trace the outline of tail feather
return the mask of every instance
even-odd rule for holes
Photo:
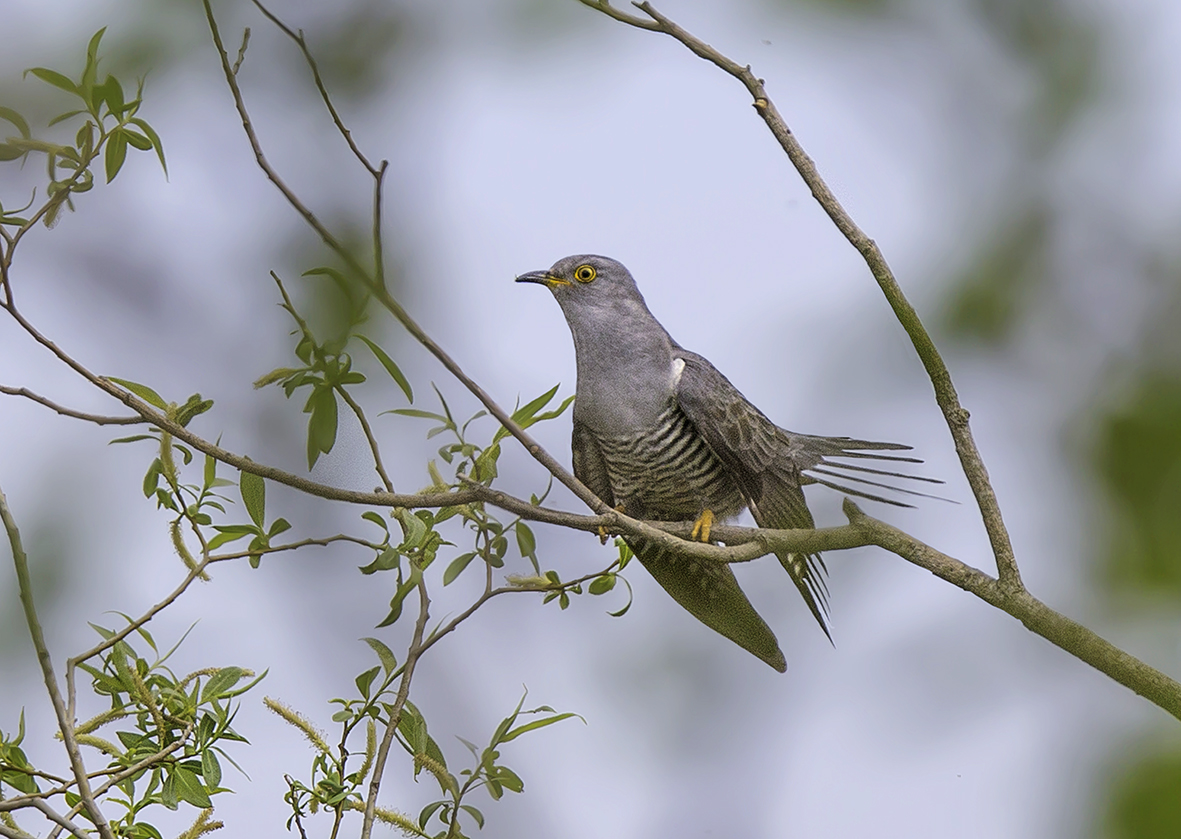
[[[673,552],[658,544],[629,536],[627,542],[643,566],[673,599],[701,622],[762,660],[779,672],[786,671],[786,661],[773,633],[748,600],[728,565],[680,558]]]

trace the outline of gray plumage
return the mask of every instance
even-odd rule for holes
[[[844,492],[904,506],[910,505],[844,485],[849,481],[919,495],[862,476],[866,475],[927,480],[896,472],[831,461],[833,457],[919,462],[914,458],[880,453],[910,448],[899,444],[795,434],[778,427],[749,402],[708,360],[679,346],[652,315],[626,267],[614,260],[596,255],[576,255],[558,261],[551,269],[519,275],[517,281],[548,285],[561,307],[573,335],[577,369],[577,394],[573,415],[573,463],[575,475],[606,503],[636,518],[669,521],[696,520],[707,510],[720,519],[732,518],[748,506],[759,526],[771,528],[812,528],[814,524],[800,486],[814,481]],[[678,603],[707,625],[782,672],[787,665],[773,633],[751,605],[727,565],[686,560],[645,540],[627,537],[639,561]],[[824,632],[829,635],[822,558],[784,552],[777,555]]]

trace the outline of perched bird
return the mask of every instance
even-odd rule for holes
[[[578,371],[572,441],[574,474],[605,503],[635,518],[664,521],[696,520],[693,536],[707,542],[713,520],[732,518],[748,507],[760,528],[811,528],[815,525],[800,486],[815,482],[851,494],[905,506],[911,506],[836,483],[834,479],[922,495],[867,479],[864,475],[913,478],[905,474],[830,461],[831,457],[920,462],[914,458],[880,453],[911,448],[900,444],[797,434],[778,427],[745,398],[708,360],[679,346],[650,312],[629,271],[616,260],[596,255],[574,255],[558,261],[550,269],[522,274],[515,281],[547,285],[560,305],[573,336]],[[649,541],[630,536],[626,540],[643,566],[679,604],[707,625],[783,673],[787,665],[774,634],[747,599],[728,565],[686,559]],[[822,557],[781,551],[777,556],[825,634],[830,638]]]

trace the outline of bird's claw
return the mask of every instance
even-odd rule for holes
[[[710,533],[714,519],[714,515],[711,509],[705,509],[695,522],[689,538],[708,543],[710,540]]]
[[[598,535],[600,539],[600,543],[605,545],[608,539],[610,534],[605,526],[599,526],[598,531]],[[624,509],[623,505],[619,505],[614,508],[616,512],[624,513]]]

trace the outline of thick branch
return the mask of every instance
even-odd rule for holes
[[[936,399],[950,430],[961,464],[978,504],[997,564],[1001,584],[1015,591],[1023,588],[1010,539],[985,467],[969,427],[969,413],[960,403],[949,372],[932,339],[900,287],[876,243],[862,231],[845,210],[819,174],[815,165],[794,136],[766,92],[763,81],[754,75],[749,66],[740,65],[683,29],[646,2],[633,4],[650,17],[653,25],[611,9],[606,0],[579,0],[587,5],[631,25],[659,31],[677,40],[698,56],[712,63],[741,82],[752,96],[754,106],[822,208],[849,242],[855,247],[867,264],[899,321],[909,336],[932,383]]]

